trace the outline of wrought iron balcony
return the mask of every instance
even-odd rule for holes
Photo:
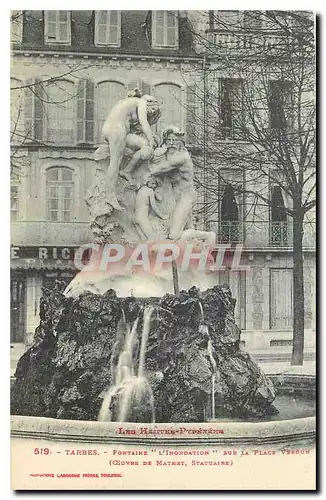
[[[288,244],[288,222],[284,221],[284,222],[279,221],[281,222],[271,222],[270,227],[270,244],[273,246],[287,246]]]
[[[242,224],[237,221],[221,221],[219,227],[219,235],[218,239],[220,243],[238,243],[243,242],[243,231]]]

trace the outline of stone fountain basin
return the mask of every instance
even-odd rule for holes
[[[11,416],[11,437],[16,440],[29,439],[56,442],[93,443],[153,446],[191,446],[232,445],[236,446],[247,445],[271,445],[310,442],[315,441],[316,431],[316,417],[312,416],[285,420],[261,421],[250,422],[244,421],[231,421],[227,420],[202,423],[152,424],[86,421],[62,420],[51,418],[23,416]],[[303,397],[312,395],[315,390],[315,376],[282,374],[270,376],[279,394],[299,395]]]

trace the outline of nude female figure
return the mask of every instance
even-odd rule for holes
[[[153,96],[145,95],[141,97],[128,97],[118,102],[111,110],[104,124],[102,131],[102,136],[108,143],[110,154],[110,161],[106,175],[108,202],[117,210],[123,209],[117,200],[116,189],[120,165],[126,146],[137,151],[131,159],[124,172],[125,177],[130,180],[132,170],[140,160],[146,160],[151,157],[154,147],[154,137],[150,125],[158,120],[160,114],[157,100]],[[95,153],[95,160],[103,159],[103,151],[106,147],[100,147]],[[140,92],[135,90],[134,95],[140,96]]]

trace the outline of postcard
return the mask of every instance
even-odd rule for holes
[[[10,183],[11,205],[11,333],[11,489],[16,490],[182,490],[227,491],[316,490],[316,144],[315,93],[316,63],[315,16],[311,11],[255,11],[28,10],[11,12],[11,108]]]

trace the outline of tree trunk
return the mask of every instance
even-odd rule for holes
[[[303,215],[299,210],[295,212],[293,219],[293,344],[291,365],[303,365],[304,349],[304,290],[303,267],[303,252],[302,248],[303,232]]]

